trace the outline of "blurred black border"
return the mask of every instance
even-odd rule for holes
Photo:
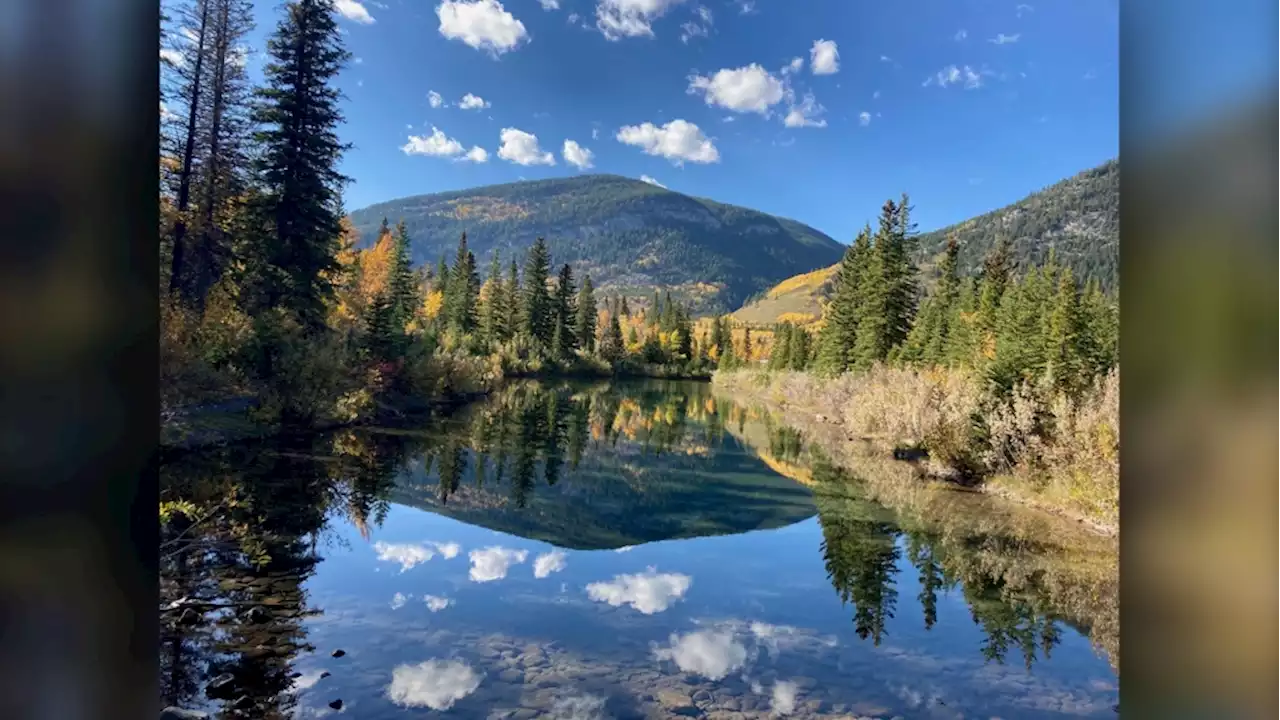
[[[0,360],[0,446],[3,450],[3,592],[0,596],[0,718],[137,718],[157,716],[157,537],[158,343],[157,190],[159,5],[141,1],[19,0],[8,7],[0,55]],[[1276,499],[1276,359],[1277,175],[1277,84],[1203,110],[1204,121],[1154,142],[1135,122],[1155,112],[1177,78],[1170,53],[1205,51],[1166,18],[1171,7],[1203,17],[1204,26],[1245,13],[1238,58],[1269,63],[1277,56],[1275,3],[1124,2],[1121,12],[1122,352],[1124,360],[1122,707],[1132,717],[1276,717]]]

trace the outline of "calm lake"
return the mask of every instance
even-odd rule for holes
[[[1072,536],[1052,517],[1015,513],[973,493],[933,488],[896,507],[876,501],[870,485],[827,464],[800,434],[714,393],[708,384],[653,381],[615,384],[517,383],[450,415],[393,428],[347,430],[256,446],[188,454],[162,467],[162,500],[191,502],[199,522],[175,519],[162,535],[161,686],[163,702],[228,718],[397,717],[517,718],[772,717],[980,718],[1115,717],[1118,700],[1118,596],[1114,541]]]

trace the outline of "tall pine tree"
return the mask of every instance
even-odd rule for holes
[[[551,351],[554,329],[554,315],[552,299],[547,288],[550,264],[550,254],[544,239],[539,237],[530,249],[525,263],[522,311],[522,330],[545,351]]]
[[[578,295],[574,330],[578,341],[582,349],[588,353],[594,353],[596,345],[597,307],[592,282],[589,276],[584,276],[583,283]]]
[[[565,263],[560,270],[553,299],[554,329],[553,348],[557,356],[562,359],[571,358],[578,343],[575,331],[576,311],[575,298],[576,290],[570,264]]]
[[[863,277],[870,253],[870,229],[867,225],[860,232],[851,246],[847,249],[835,274],[832,298],[824,314],[825,323],[819,337],[816,365],[819,370],[827,374],[840,374],[849,368],[856,339],[863,288]]]
[[[453,268],[449,272],[449,277],[444,298],[444,313],[449,329],[460,334],[472,333],[477,328],[477,303],[479,295],[480,282],[474,255],[469,249],[465,232],[461,234]]]

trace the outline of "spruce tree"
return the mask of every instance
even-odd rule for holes
[[[805,328],[795,327],[790,336],[790,362],[789,369],[796,371],[803,371],[808,368],[810,359],[812,341],[809,333]]]
[[[254,118],[261,129],[255,136],[260,149],[257,171],[263,188],[255,213],[269,229],[261,239],[262,266],[257,276],[260,305],[287,308],[306,326],[317,331],[325,326],[326,304],[333,291],[331,279],[337,269],[336,254],[342,219],[341,190],[347,179],[337,169],[346,146],[338,140],[337,127],[343,121],[335,79],[350,56],[343,45],[330,0],[292,0],[268,45],[269,60],[263,70],[266,84],[257,91],[260,101]]]
[[[475,257],[468,247],[466,233],[462,232],[460,239],[453,268],[449,271],[449,279],[444,297],[444,311],[448,328],[460,334],[472,333],[477,328],[477,303],[479,295],[480,282]]]
[[[674,314],[674,330],[676,334],[676,351],[685,361],[694,359],[693,339],[691,322],[687,313],[683,308],[679,308]]]
[[[480,318],[480,334],[482,342],[486,347],[502,340],[505,333],[506,314],[505,309],[505,291],[502,275],[499,250],[494,249],[483,288],[483,294]]]
[[[521,320],[522,296],[518,267],[514,258],[509,265],[503,296],[505,318],[503,324],[505,333],[501,340],[505,341],[510,339],[522,331]]]
[[[791,323],[784,322],[776,325],[774,331],[774,340],[767,366],[771,370],[785,369],[790,366],[791,340]]]
[[[596,348],[597,307],[592,283],[589,275],[584,277],[582,286],[577,299],[576,319],[574,328],[575,334],[581,348],[588,353],[593,353]]]
[[[825,324],[819,336],[816,365],[819,370],[827,374],[838,374],[847,370],[850,364],[857,332],[859,307],[862,290],[862,279],[870,252],[870,229],[868,225],[859,233],[854,242],[846,251],[835,274],[832,297],[824,313]]]
[[[1088,381],[1087,339],[1080,310],[1079,293],[1070,268],[1064,268],[1058,274],[1058,284],[1053,302],[1053,308],[1048,318],[1045,346],[1045,370],[1057,390],[1072,396],[1084,389]]]
[[[629,318],[631,315],[631,311],[628,305],[627,300],[625,296],[621,297],[620,310],[621,315]]]
[[[435,274],[436,282],[434,290],[443,294],[447,295],[448,290],[449,268],[445,254],[442,252],[438,262]]]
[[[527,255],[524,273],[524,283],[522,303],[522,330],[545,351],[551,350],[554,330],[554,316],[552,300],[547,287],[550,264],[549,250],[543,238],[538,238]]]
[[[576,290],[570,265],[566,262],[560,270],[553,299],[554,317],[555,326],[559,331],[559,340],[553,340],[553,347],[561,359],[571,358],[575,349],[580,345],[575,333],[576,315],[576,305],[575,300]]]
[[[393,322],[398,334],[402,336],[420,304],[416,279],[412,267],[410,251],[410,241],[405,224],[402,220],[396,226],[392,260],[388,280],[388,293],[392,308]]]
[[[717,354],[723,354],[725,345],[725,331],[722,316],[717,315],[712,317],[711,329],[711,333],[709,342],[710,346],[714,348]]]
[[[948,239],[946,251],[939,267],[940,277],[936,290],[924,302],[899,357],[905,362],[926,365],[944,364],[947,359],[948,339],[959,287],[959,281],[957,261],[958,255],[958,244],[954,236]]]
[[[743,348],[741,358],[744,363],[750,363],[752,356],[752,344],[750,326],[744,327]]]
[[[617,315],[611,315],[605,332],[601,340],[600,354],[603,359],[612,363],[621,360],[625,355],[625,348],[619,319]]]

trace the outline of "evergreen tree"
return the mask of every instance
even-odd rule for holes
[[[601,340],[600,354],[602,358],[612,363],[619,361],[626,355],[620,323],[617,315],[610,315],[608,326]]]
[[[955,312],[955,307],[960,285],[957,262],[958,245],[953,235],[949,240],[944,257],[939,267],[940,277],[936,290],[924,303],[903,348],[901,359],[907,362],[928,365],[944,364],[947,360],[948,339]]]
[[[671,298],[669,290],[665,292],[664,300],[660,314],[660,326],[663,332],[670,332],[676,329],[677,313],[677,309]]]
[[[503,296],[505,320],[503,324],[505,331],[502,341],[511,340],[521,329],[522,295],[518,267],[514,258],[509,265]]]
[[[626,345],[629,347],[638,344],[639,339],[634,325],[630,325],[627,332]]]
[[[477,303],[479,295],[480,281],[474,255],[469,249],[465,232],[461,234],[453,268],[449,272],[449,281],[446,286],[443,308],[448,328],[460,334],[472,333],[477,328]]]
[[[694,353],[691,321],[685,309],[681,308],[675,313],[674,321],[676,337],[676,351],[684,360],[694,360]]]
[[[567,263],[562,266],[558,276],[555,295],[553,297],[554,321],[554,334],[558,336],[558,340],[553,339],[552,347],[559,358],[564,359],[572,358],[574,351],[579,345],[574,329],[576,320],[575,289],[571,266]]]
[[[583,350],[588,353],[594,353],[596,344],[597,307],[592,283],[589,276],[585,276],[577,300],[577,312],[574,330],[579,343]]]
[[[826,374],[838,374],[847,370],[851,362],[859,320],[859,304],[862,298],[862,279],[870,251],[870,226],[861,231],[843,257],[835,275],[832,299],[824,312],[825,323],[818,340],[819,347],[816,360],[817,368]]]
[[[713,316],[711,325],[710,346],[714,348],[718,355],[722,355],[726,344],[726,334],[722,316]]]
[[[628,305],[627,300],[624,295],[621,299],[620,312],[621,315],[629,318],[631,315],[631,311]]]
[[[505,325],[508,317],[505,300],[505,287],[503,282],[499,250],[494,249],[484,285],[480,320],[480,336],[485,347],[503,340],[506,333]]]
[[[744,363],[750,363],[752,356],[752,344],[750,326],[744,327],[743,344],[743,348],[741,358]]]
[[[449,267],[444,253],[442,253],[438,261],[437,267],[435,275],[436,283],[434,290],[446,295],[448,291]]]
[[[1053,308],[1049,315],[1045,343],[1045,363],[1046,371],[1056,389],[1073,396],[1084,389],[1087,381],[1089,348],[1080,305],[1079,292],[1069,267],[1063,269],[1058,275],[1058,285],[1053,302]]]
[[[410,252],[410,241],[405,224],[402,220],[396,227],[391,266],[389,270],[388,293],[392,309],[393,322],[398,336],[402,339],[405,331],[421,302],[417,290],[417,283],[412,267]]]
[[[791,359],[791,323],[784,322],[776,325],[774,332],[774,340],[767,366],[770,370],[785,369],[790,367]]]
[[[1007,237],[1001,236],[984,260],[980,283],[978,311],[978,328],[981,333],[986,334],[993,332],[999,305],[1005,293],[1011,274],[1010,242]]]
[[[530,249],[525,263],[522,311],[522,330],[536,343],[545,350],[551,350],[554,330],[554,311],[551,297],[547,287],[550,264],[549,250],[543,238],[538,238]]]
[[[397,334],[394,327],[395,319],[394,306],[387,293],[379,293],[370,302],[366,309],[364,321],[365,321],[364,348],[368,357],[374,360],[383,361],[392,359],[397,351]]]
[[[265,86],[258,91],[260,102],[254,117],[261,129],[256,136],[260,151],[257,169],[263,190],[254,213],[268,229],[259,242],[262,263],[255,269],[259,306],[287,308],[308,327],[318,331],[325,326],[325,305],[333,291],[331,278],[338,268],[335,256],[341,229],[341,189],[347,179],[336,168],[346,146],[339,141],[336,130],[343,119],[338,107],[340,95],[334,80],[350,56],[344,48],[329,0],[292,0],[268,45],[269,60],[264,68]]]
[[[790,335],[789,350],[790,362],[789,369],[796,371],[803,371],[807,369],[810,360],[812,340],[808,331],[804,328],[794,327]]]
[[[909,217],[910,207],[904,194],[902,205],[888,199],[883,206],[874,245],[862,279],[862,300],[854,347],[854,364],[861,369],[886,359],[907,337],[915,313],[917,289],[914,266],[910,260],[911,224]]]

